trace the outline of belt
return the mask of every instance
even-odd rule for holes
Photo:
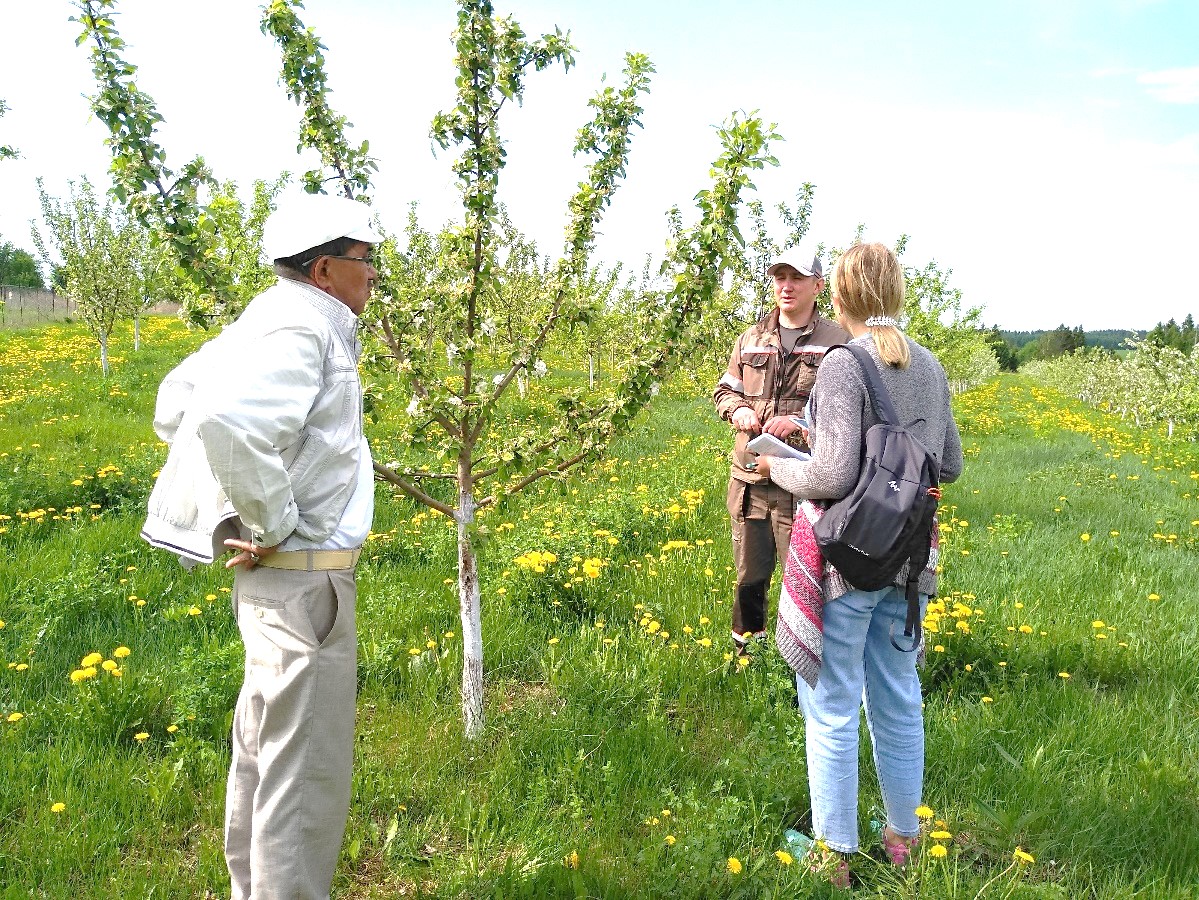
[[[311,550],[278,552],[262,558],[256,565],[263,567],[279,569],[309,571],[343,570],[353,568],[361,555],[361,548],[350,550]]]

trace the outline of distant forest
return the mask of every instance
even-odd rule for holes
[[[1109,349],[1119,349],[1125,340],[1131,337],[1138,340],[1144,339],[1148,332],[1131,329],[1113,329],[1111,330],[1087,331],[1083,332],[1085,346],[1103,347]],[[1000,334],[1016,351],[1028,344],[1037,341],[1041,336],[1052,332],[1044,330],[1026,331],[1012,331],[1000,330]]]
[[[1191,353],[1199,337],[1192,314],[1188,313],[1180,325],[1173,319],[1157,325],[1149,331],[1112,329],[1107,330],[1085,331],[1079,326],[1071,328],[1063,324],[1052,330],[1008,331],[993,327],[987,331],[987,339],[998,359],[1001,368],[1012,371],[1031,359],[1046,359],[1087,347],[1098,347],[1119,352],[1125,348],[1125,340],[1146,340],[1152,343],[1177,349],[1184,353]]]

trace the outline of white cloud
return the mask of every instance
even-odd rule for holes
[[[1145,86],[1148,94],[1155,99],[1165,103],[1178,104],[1199,104],[1199,66],[1169,69],[1143,73],[1137,77],[1137,82]]]

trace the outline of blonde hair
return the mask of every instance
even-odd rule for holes
[[[875,317],[899,318],[903,311],[905,300],[905,285],[903,268],[894,252],[883,243],[856,244],[839,256],[832,274],[831,292],[838,302],[842,316],[865,326],[868,320]],[[883,363],[901,369],[908,368],[910,357],[907,340],[897,326],[874,324],[868,326]]]

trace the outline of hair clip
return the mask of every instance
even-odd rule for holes
[[[870,316],[865,321],[865,325],[869,327],[881,326],[896,327],[897,329],[899,323],[893,317],[887,316]]]

